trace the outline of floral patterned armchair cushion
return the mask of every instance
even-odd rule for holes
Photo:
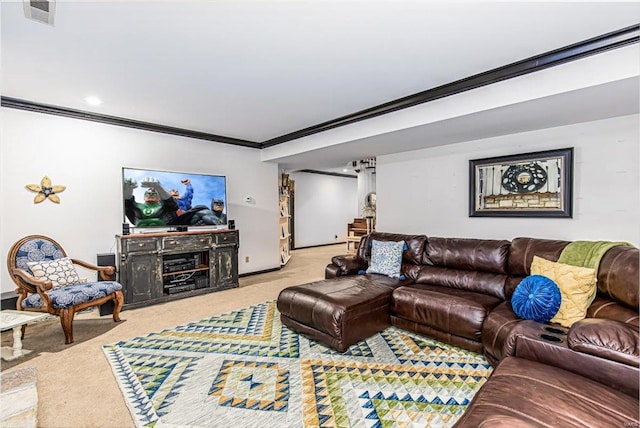
[[[48,239],[35,237],[30,239],[21,244],[17,249],[15,260],[15,266],[26,271],[31,274],[33,274],[28,264],[31,262],[39,262],[50,261],[66,257],[64,250],[57,245],[58,244]]]
[[[113,281],[99,281],[101,282],[84,283],[69,285],[62,287],[55,288],[47,292],[51,299],[54,308],[67,308],[91,301],[108,295],[118,290],[122,290],[122,285]],[[23,308],[40,308],[43,304],[40,294],[32,294],[23,300],[21,304]]]

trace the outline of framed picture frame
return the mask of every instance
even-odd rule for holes
[[[472,160],[469,161],[469,217],[539,217],[572,218],[573,182],[573,148],[560,149]]]

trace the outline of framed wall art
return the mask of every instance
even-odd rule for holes
[[[573,148],[553,150],[473,160],[469,160],[469,217],[572,217]]]

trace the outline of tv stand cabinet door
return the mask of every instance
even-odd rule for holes
[[[237,255],[238,247],[234,245],[234,246],[219,247],[215,250],[216,278],[216,287],[223,288],[238,287],[238,270]]]
[[[159,255],[155,254],[140,254],[130,255],[126,258],[125,265],[125,271],[126,279],[124,282],[126,290],[125,293],[125,303],[131,303],[142,302],[151,300],[162,297],[163,290]]]

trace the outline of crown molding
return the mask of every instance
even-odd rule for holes
[[[292,171],[292,173],[298,172],[303,173],[308,173],[324,175],[340,177],[347,178],[351,178],[356,179],[357,175],[348,174],[331,172],[323,171],[308,169],[301,169],[303,170]]]
[[[12,108],[34,112],[54,115],[97,122],[107,124],[132,128],[143,130],[168,134],[241,146],[259,149],[261,144],[256,142],[191,130],[129,119],[56,106],[38,103],[21,99],[2,96],[0,100],[0,106],[5,107]]]
[[[565,63],[636,43],[640,42],[640,25],[634,25],[532,57],[443,85],[373,107],[332,120],[287,134],[262,142],[261,148],[273,146],[314,134],[393,112],[495,83],[527,74],[536,72]]]
[[[50,105],[4,96],[0,97],[0,105],[4,107],[91,121],[132,128],[259,149],[273,146],[314,134],[376,117],[431,101],[534,72],[639,42],[640,38],[640,25],[634,25],[618,30],[497,68],[408,96],[401,98],[306,128],[261,142],[257,142],[157,124]]]

